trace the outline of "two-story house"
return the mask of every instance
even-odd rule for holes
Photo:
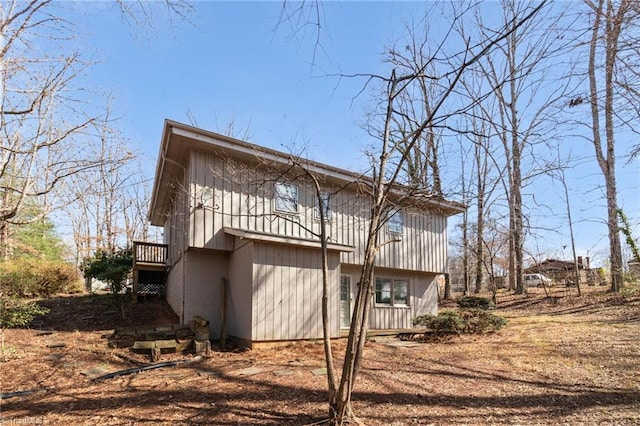
[[[328,238],[328,272],[330,287],[329,307],[332,337],[340,337],[341,329],[348,328],[361,267],[370,211],[370,199],[363,190],[363,177],[353,172],[306,160],[305,166],[322,185],[323,195],[320,204],[309,179],[293,168],[290,156],[284,153],[172,121],[165,121],[149,213],[150,223],[163,227],[167,253],[166,299],[184,322],[197,315],[209,320],[212,338],[218,338],[224,322],[227,334],[249,345],[267,342],[322,338],[321,304],[322,282],[319,205],[324,208]],[[411,329],[414,316],[437,311],[436,276],[447,271],[447,217],[464,211],[457,203],[431,200],[395,212],[380,233],[389,243],[381,245],[376,264],[370,329]]]

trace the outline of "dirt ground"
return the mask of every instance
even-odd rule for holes
[[[509,319],[506,327],[495,334],[457,337],[444,341],[394,347],[382,341],[368,343],[353,397],[354,410],[366,425],[452,424],[495,425],[640,425],[640,292],[628,290],[623,296],[608,294],[605,287],[591,288],[580,299],[563,288],[555,289],[552,298],[545,298],[541,289],[533,289],[527,297],[500,293],[496,313]],[[275,349],[215,351],[199,360],[193,355],[164,355],[160,362],[186,359],[192,362],[94,382],[91,377],[148,363],[148,356],[109,346],[104,330],[126,325],[168,325],[177,320],[164,303],[143,303],[132,308],[124,322],[105,296],[63,296],[43,302],[52,312],[33,323],[32,328],[6,331],[7,361],[0,363],[0,394],[30,390],[37,392],[0,399],[0,424],[119,425],[147,424],[258,425],[301,425],[319,423],[326,415],[326,376],[322,375],[323,351],[321,344],[310,343]],[[335,342],[335,352],[341,356],[345,342]]]

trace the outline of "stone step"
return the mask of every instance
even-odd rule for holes
[[[154,349],[159,349],[162,353],[171,352],[175,352],[180,344],[175,340],[155,340],[151,341],[138,341],[134,342],[132,349],[135,350],[148,352]]]

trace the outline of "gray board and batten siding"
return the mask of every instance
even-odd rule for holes
[[[260,165],[234,161],[217,154],[193,151],[188,166],[190,207],[189,212],[189,247],[231,250],[233,241],[224,232],[225,228],[235,229],[305,240],[315,240],[320,231],[320,222],[315,214],[317,202],[310,184],[298,179],[298,214],[286,214],[275,211],[274,202],[274,183],[278,178],[278,174],[265,172]],[[447,221],[446,216],[410,208],[402,211],[404,226],[403,232],[398,242],[382,245],[377,259],[376,266],[398,269],[442,273],[446,271]],[[341,263],[362,264],[370,208],[369,199],[349,187],[332,195],[330,199],[331,220],[325,222],[329,240],[333,243],[355,248],[341,253]],[[381,240],[398,238],[382,231]],[[331,192],[337,189],[334,185],[326,189]]]

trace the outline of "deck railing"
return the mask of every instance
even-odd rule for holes
[[[167,260],[168,248],[166,244],[153,243],[137,241],[133,243],[134,253],[134,268],[136,264],[159,265],[165,265]]]

